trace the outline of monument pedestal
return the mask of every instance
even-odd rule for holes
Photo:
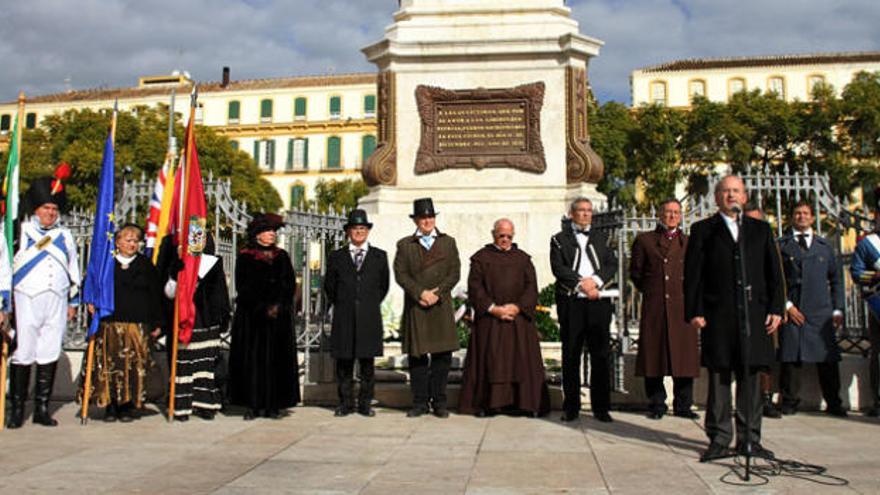
[[[557,231],[572,199],[585,195],[599,208],[606,200],[594,187],[603,174],[601,159],[590,149],[586,118],[588,90],[586,71],[589,59],[597,54],[602,42],[580,34],[563,0],[404,0],[383,40],[364,49],[367,58],[378,66],[379,146],[364,166],[364,177],[372,191],[359,201],[374,224],[370,241],[394,254],[396,241],[416,230],[409,216],[414,198],[431,197],[438,212],[437,227],[457,239],[462,261],[462,285],[466,285],[469,256],[491,240],[492,222],[504,216],[514,221],[518,246],[533,256],[540,287],[553,281],[548,261],[550,236]],[[400,292],[392,290],[391,297],[400,300]]]

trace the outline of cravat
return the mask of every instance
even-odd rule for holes
[[[358,271],[360,270],[364,259],[364,250],[360,248],[359,248],[355,250],[354,259],[354,263]]]
[[[806,234],[801,233],[797,235],[797,241],[800,247],[803,251],[807,251],[808,250],[808,246],[806,240]]]
[[[430,250],[432,246],[434,241],[434,237],[429,234],[430,235],[424,235],[420,236],[420,243],[424,246],[426,250]]]

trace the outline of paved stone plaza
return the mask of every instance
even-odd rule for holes
[[[23,429],[0,431],[0,493],[130,493],[175,494],[373,493],[385,494],[626,493],[880,493],[880,421],[856,415],[841,421],[816,413],[765,421],[766,446],[783,457],[827,466],[829,474],[850,480],[848,487],[830,487],[791,477],[777,477],[759,488],[735,488],[719,480],[728,467],[697,463],[698,452],[706,445],[700,423],[670,416],[656,423],[637,413],[616,412],[614,424],[599,424],[588,415],[572,426],[558,422],[558,412],[544,420],[501,416],[485,419],[456,415],[445,421],[432,417],[408,419],[401,410],[379,409],[376,418],[334,418],[331,410],[314,407],[297,407],[287,419],[244,421],[238,416],[221,416],[211,423],[195,418],[187,423],[168,424],[158,413],[129,424],[93,422],[83,428],[75,417],[77,407],[68,402],[55,413],[62,425],[53,429],[27,424]]]

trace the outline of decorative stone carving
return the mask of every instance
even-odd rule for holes
[[[604,165],[600,156],[591,148],[587,117],[587,109],[586,68],[570,67],[566,68],[566,148],[567,180],[569,184],[583,183],[598,183],[604,175]]]
[[[378,94],[378,110],[377,114],[378,126],[377,147],[364,164],[361,175],[368,186],[386,185],[396,185],[397,179],[396,154],[396,111],[395,107],[396,89],[395,74],[390,71],[380,72],[377,80]]]
[[[512,168],[539,174],[547,169],[541,137],[540,118],[545,88],[543,81],[511,88],[495,89],[452,90],[422,85],[417,87],[415,95],[421,122],[421,141],[416,158],[415,174],[424,174],[455,168]]]

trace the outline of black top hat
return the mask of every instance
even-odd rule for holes
[[[427,217],[433,217],[437,215],[436,211],[435,213],[433,202],[431,198],[422,198],[414,200],[413,206],[413,212],[410,216],[410,218]]]
[[[366,212],[361,209],[353,209],[349,214],[347,223],[343,227],[344,231],[351,227],[358,226],[365,226],[371,229],[373,224],[368,221],[368,217]]]
[[[27,211],[32,212],[41,206],[48,203],[55,204],[61,212],[66,211],[67,205],[67,198],[66,191],[63,187],[59,187],[54,184],[55,180],[51,177],[42,177],[32,181],[28,190],[25,195]]]
[[[255,215],[251,222],[248,224],[247,231],[248,237],[252,239],[256,238],[257,235],[263,232],[277,230],[285,224],[282,216],[272,213],[263,213]]]

